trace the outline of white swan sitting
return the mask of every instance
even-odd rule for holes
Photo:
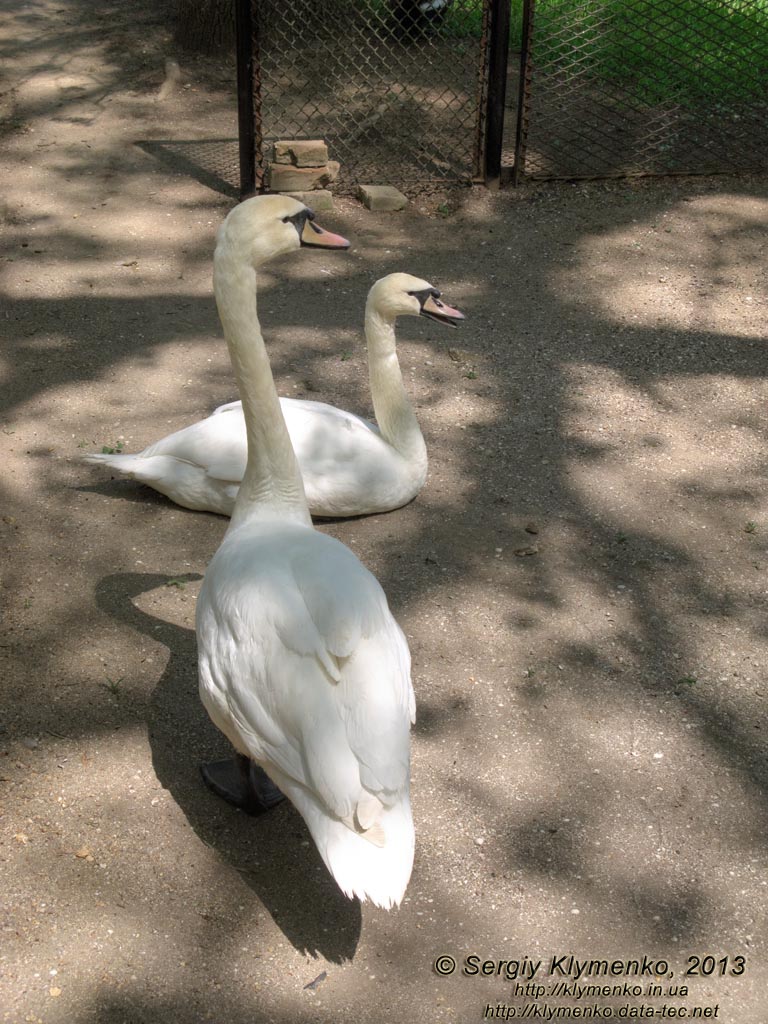
[[[203,776],[215,791],[246,810],[266,810],[280,795],[250,765],[260,766],[302,814],[326,865],[344,893],[388,908],[400,902],[412,870],[414,835],[409,798],[409,730],[415,714],[407,641],[392,615],[379,583],[342,543],[314,530],[256,315],[256,267],[270,257],[297,248],[312,215],[300,202],[279,195],[249,199],[231,211],[219,231],[214,259],[214,292],[242,399],[248,443],[246,470],[225,538],[208,567],[196,607],[201,698],[213,722],[229,738],[240,757],[204,767]],[[326,234],[320,243],[341,245],[345,240]]]
[[[370,290],[366,305],[365,322],[371,394],[378,425],[325,403],[283,398],[279,400],[299,465],[311,514],[319,516],[341,517],[389,511],[408,503],[421,490],[427,475],[427,452],[419,426],[404,387],[395,349],[395,321],[398,315],[423,315],[455,327],[464,315],[441,302],[439,293],[429,282],[398,272],[378,280]],[[246,460],[246,433],[240,401],[218,407],[212,415],[158,441],[137,454],[89,454],[86,459],[102,463],[159,491],[184,507],[231,515]]]

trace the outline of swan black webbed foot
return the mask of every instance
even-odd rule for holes
[[[204,782],[215,793],[231,804],[251,815],[261,815],[285,799],[285,797],[269,778],[265,771],[244,755],[238,754],[233,758],[201,765],[200,769]]]

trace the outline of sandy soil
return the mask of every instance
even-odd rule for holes
[[[347,902],[335,889],[291,807],[254,821],[218,802],[198,780],[198,762],[227,748],[197,702],[193,618],[200,578],[226,527],[224,519],[179,509],[152,492],[82,463],[83,453],[120,442],[133,451],[235,396],[211,294],[210,261],[215,228],[234,200],[165,162],[153,141],[234,138],[235,115],[224,68],[175,55],[161,29],[129,7],[38,2],[3,5],[3,372],[1,541],[3,585],[0,859],[2,863],[0,1021],[54,1024],[340,1021],[474,1021],[497,1007],[534,1005],[506,976],[462,973],[463,958],[542,961],[540,1008],[703,1007],[721,1022],[763,1024],[768,1017],[766,946],[766,591],[766,182],[734,179],[557,187],[496,195],[466,189],[443,202],[417,200],[404,215],[372,215],[346,200],[325,221],[354,240],[353,251],[282,260],[263,275],[260,311],[281,393],[317,397],[369,414],[360,321],[367,287],[386,271],[407,270],[432,280],[469,318],[460,335],[423,321],[402,322],[400,355],[430,450],[430,481],[414,503],[394,514],[319,526],[351,546],[378,576],[411,643],[419,716],[412,747],[417,860],[405,904],[390,914]],[[666,959],[674,978],[608,978],[642,985],[642,996],[557,996],[550,961],[569,953],[581,959]],[[175,90],[158,102],[166,57],[177,57],[184,73]],[[718,960],[713,974],[683,977],[694,955]],[[432,965],[444,953],[458,961],[456,974],[441,978]]]

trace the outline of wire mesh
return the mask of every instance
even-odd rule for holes
[[[289,4],[275,1],[259,4],[260,65],[265,149],[276,139],[324,139],[342,170],[333,191],[344,193],[359,183],[413,185],[426,182],[468,180],[478,175],[481,161],[489,0],[323,0],[294,0]]]
[[[528,0],[532,9],[532,36],[523,72],[525,94],[521,108],[521,127],[526,137],[517,154],[525,153],[524,176],[531,178],[567,178],[641,174],[708,173],[763,170],[768,166],[768,0],[539,0],[535,4]],[[508,124],[504,163],[513,163],[514,125]]]

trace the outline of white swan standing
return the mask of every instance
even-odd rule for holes
[[[336,407],[317,402],[282,398],[280,402],[302,476],[310,512],[316,516],[343,517],[389,511],[408,503],[421,489],[427,476],[427,455],[423,437],[403,384],[395,347],[395,319],[401,315],[423,315],[454,327],[464,315],[441,302],[439,291],[426,281],[398,272],[378,280],[370,290],[366,304],[365,323],[371,393],[377,425]],[[246,430],[240,401],[218,407],[212,415],[154,443],[140,453],[92,454],[85,457],[151,486],[185,508],[231,515],[246,461]]]
[[[288,197],[268,196],[248,200],[231,211],[219,231],[214,259],[214,284],[217,304],[242,398],[248,444],[247,464],[229,528],[206,573],[197,606],[200,695],[211,718],[239,753],[235,761],[207,765],[202,773],[213,790],[245,809],[264,810],[276,801],[274,787],[263,785],[249,763],[262,767],[303,816],[326,865],[344,893],[387,908],[400,903],[412,869],[414,834],[409,797],[409,730],[415,714],[407,641],[392,615],[380,585],[344,544],[314,530],[262,338],[256,312],[256,267],[270,257],[299,247],[299,238],[333,246],[348,244],[337,236],[316,234],[309,209]]]

